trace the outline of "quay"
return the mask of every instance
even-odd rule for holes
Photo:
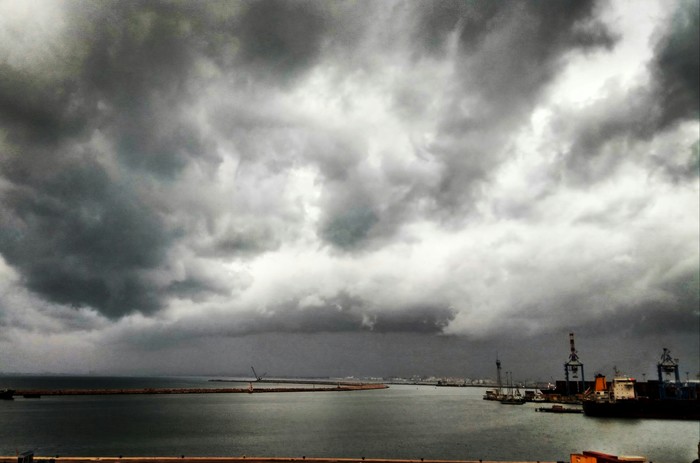
[[[375,390],[389,388],[384,384],[339,384],[333,387],[328,386],[320,387],[282,387],[256,388],[251,385],[247,388],[144,388],[122,389],[37,389],[15,390],[12,395],[37,398],[43,396],[65,396],[88,395],[123,395],[192,394],[239,393],[275,393],[298,392],[321,392]],[[98,461],[106,461],[102,459]]]
[[[545,461],[502,461],[480,460],[450,460],[428,459],[416,459],[356,458],[318,458],[296,457],[249,457],[245,456],[235,457],[108,457],[41,457],[33,456],[33,462],[38,463],[558,463]],[[0,463],[18,463],[18,457],[0,456]]]

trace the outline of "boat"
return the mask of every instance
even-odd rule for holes
[[[700,420],[700,401],[698,397],[698,384],[686,383],[681,383],[679,378],[677,361],[671,358],[668,349],[664,349],[661,361],[657,366],[659,376],[658,389],[653,396],[643,396],[638,394],[635,379],[625,375],[621,375],[617,372],[609,389],[603,375],[597,375],[593,393],[588,395],[582,403],[583,409],[586,416],[615,418]],[[675,380],[664,379],[664,374],[674,373]]]
[[[507,379],[508,383],[508,387],[507,392],[500,401],[501,404],[510,405],[523,405],[526,401],[524,396],[522,396],[517,386],[513,387],[512,377],[512,373],[506,372]]]
[[[502,399],[501,399],[500,403],[502,404],[509,405],[521,405],[525,404],[525,400],[521,395],[520,397],[512,395],[507,395],[507,396]]]
[[[525,395],[524,397],[526,402],[529,402],[542,403],[547,401],[547,399],[543,393],[539,390],[527,390],[525,391]]]
[[[570,463],[606,463],[629,462],[636,462],[645,463],[647,462],[647,458],[643,456],[623,455],[615,455],[594,451],[583,451],[582,453],[570,454]]]
[[[13,400],[13,396],[15,392],[15,390],[11,389],[0,389],[0,400]]]
[[[643,398],[635,398],[637,399],[620,400],[609,402],[583,401],[583,410],[586,416],[612,418],[640,418],[663,419],[692,420],[700,420],[700,403],[696,400],[692,401],[676,400],[667,400]]]
[[[500,401],[503,395],[500,393],[498,389],[490,389],[485,392],[483,399],[485,400]]]
[[[584,411],[580,408],[572,408],[564,407],[561,405],[553,405],[550,407],[540,407],[536,408],[536,412],[554,413],[565,414],[580,414]]]

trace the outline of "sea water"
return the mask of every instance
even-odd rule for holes
[[[313,457],[502,460],[568,460],[569,454],[589,450],[628,455],[642,455],[652,462],[690,462],[697,457],[700,425],[697,421],[606,419],[574,414],[535,413],[537,404],[510,406],[482,399],[482,388],[392,385],[389,389],[345,392],[91,396],[45,396],[39,399],[16,398],[12,401],[0,401],[0,456],[34,449],[36,456],[228,456]],[[33,388],[248,387],[248,383],[219,383],[197,378],[0,377],[0,387]],[[255,382],[255,388],[271,385]]]

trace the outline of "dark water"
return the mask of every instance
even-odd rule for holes
[[[642,455],[655,462],[689,462],[697,457],[700,423],[689,421],[627,420],[596,419],[578,415],[558,415],[535,413],[535,405],[509,406],[482,400],[483,390],[478,388],[441,388],[421,386],[393,386],[388,390],[344,392],[233,394],[47,397],[0,402],[0,455],[11,455],[33,448],[38,456],[64,455],[85,456],[242,456],[368,457],[520,460],[568,460],[570,453],[592,450],[629,455]],[[25,388],[234,387],[246,387],[247,383],[211,383],[205,378],[138,378],[0,377],[0,387]]]

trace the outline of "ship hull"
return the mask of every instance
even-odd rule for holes
[[[632,399],[628,400],[619,400],[615,402],[607,402],[583,401],[583,409],[586,416],[599,417],[622,418],[641,418],[664,419],[691,420],[700,420],[700,401],[696,400],[659,400]]]

